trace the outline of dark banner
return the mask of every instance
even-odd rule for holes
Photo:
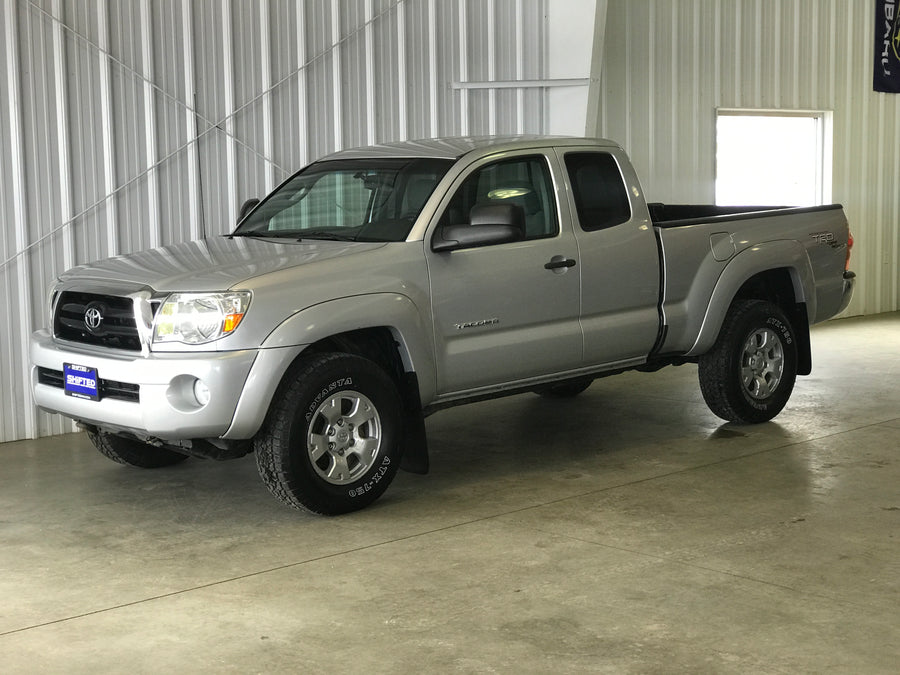
[[[875,0],[875,43],[873,87],[875,91],[893,93],[900,93],[900,21],[897,13],[900,8],[900,0]]]

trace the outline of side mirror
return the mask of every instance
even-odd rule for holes
[[[459,249],[472,248],[518,241],[524,239],[524,212],[520,206],[511,204],[474,206],[470,213],[470,225],[447,225],[440,230],[432,243],[432,250],[436,252],[447,252]]]
[[[249,198],[240,206],[237,222],[240,223],[261,201],[257,198]]]

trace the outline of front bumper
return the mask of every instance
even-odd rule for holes
[[[36,405],[46,411],[60,414],[113,431],[123,431],[163,440],[178,440],[202,438],[249,438],[257,431],[285,366],[299,352],[299,348],[266,350],[256,349],[222,352],[136,354],[95,350],[55,341],[45,329],[32,334],[30,349],[32,390]],[[63,371],[64,362],[96,368],[99,379],[134,386],[133,400],[123,400],[112,395],[93,401],[65,395],[61,379],[56,383],[54,373]],[[209,402],[201,405],[193,395],[195,380],[201,380],[209,390]]]

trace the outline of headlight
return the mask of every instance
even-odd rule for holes
[[[239,325],[250,304],[251,293],[246,291],[221,293],[176,293],[169,296],[154,319],[153,343],[178,342],[189,344],[200,344],[216,340],[233,332]]]

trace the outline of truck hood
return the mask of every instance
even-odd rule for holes
[[[238,237],[234,238],[218,237],[182,243],[125,255],[121,255],[70,269],[60,277],[62,282],[81,280],[145,285],[162,292],[185,291],[219,291],[231,289],[250,279],[276,271],[311,263],[354,255],[382,247],[385,243],[368,243],[325,241],[277,241]]]

